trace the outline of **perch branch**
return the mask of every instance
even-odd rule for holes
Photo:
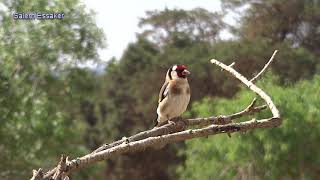
[[[255,107],[256,99],[255,97],[248,107],[241,111],[230,115],[224,116],[223,115],[217,116],[213,116],[205,118],[185,119],[181,122],[182,121],[175,123],[177,124],[167,124],[163,126],[149,130],[141,132],[137,134],[130,137],[113,142],[109,144],[105,144],[93,151],[92,153],[96,153],[106,149],[114,147],[127,141],[131,142],[134,141],[140,140],[145,138],[157,136],[165,134],[168,134],[184,130],[189,126],[204,126],[212,124],[227,124],[232,122],[232,120],[264,110],[267,106],[265,105],[257,107]]]
[[[116,141],[113,142],[109,144],[105,144],[101,146],[95,150],[90,154],[93,154],[106,150],[122,144],[126,142],[131,142],[141,140],[146,138],[158,136],[166,134],[170,134],[176,132],[178,132],[184,130],[189,126],[204,126],[212,124],[216,124],[217,125],[222,124],[226,124],[231,123],[233,119],[234,120],[245,116],[259,112],[263,110],[268,106],[264,105],[256,107],[255,108],[256,99],[255,97],[252,102],[244,109],[243,110],[233,114],[227,115],[213,116],[205,118],[184,119],[183,121],[178,121],[174,124],[167,124],[163,126],[151,129],[151,130],[144,131],[127,138],[128,139],[123,139]],[[49,177],[53,176],[56,172],[57,166],[49,171],[45,174],[44,179],[49,179]]]
[[[189,139],[201,137],[206,137],[210,135],[226,133],[232,133],[242,131],[246,131],[252,129],[277,127],[281,124],[280,115],[278,110],[268,95],[262,90],[252,83],[266,70],[271,62],[276,52],[275,52],[269,61],[257,76],[250,81],[248,80],[235,70],[232,68],[232,64],[228,66],[214,59],[210,61],[215,64],[235,77],[248,87],[265,101],[267,105],[256,107],[255,108],[256,100],[255,98],[248,107],[237,113],[226,116],[211,117],[207,118],[184,119],[173,124],[168,124],[164,126],[139,133],[133,136],[114,142],[110,144],[106,144],[91,153],[79,158],[68,161],[63,155],[58,165],[58,166],[49,171],[43,176],[40,169],[34,172],[32,179],[61,179],[73,171],[99,161],[105,160],[117,155],[130,152],[142,151],[148,148],[162,147],[167,144],[182,141]],[[272,113],[273,117],[259,120],[253,119],[248,121],[236,123],[232,122],[232,120],[260,111],[266,108],[268,106]],[[190,126],[198,126],[198,129],[185,129]]]
[[[111,158],[113,156],[130,152],[136,152],[145,150],[147,148],[158,147],[160,143],[160,145],[165,145],[171,143],[182,141],[189,139],[200,137],[205,137],[211,135],[225,133],[231,133],[239,131],[246,131],[250,129],[267,128],[275,127],[279,124],[276,121],[268,119],[264,119],[259,121],[253,120],[244,122],[227,124],[225,125],[211,125],[207,127],[201,129],[191,130],[187,130],[171,134],[161,135],[162,136],[151,137],[137,141],[127,143],[123,143],[119,145],[96,153],[87,155],[76,159],[67,164],[68,168],[68,172],[70,172],[80,168],[94,163],[100,161]]]

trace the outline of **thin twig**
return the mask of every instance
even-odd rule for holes
[[[66,170],[66,156],[64,155],[62,155],[59,163],[56,169],[56,171],[54,175],[53,174],[53,179],[56,180],[60,180],[64,179],[63,174]]]
[[[268,62],[269,63],[266,63],[263,69],[254,77],[250,80],[252,83],[255,83],[258,78],[259,77],[265,72],[268,67],[272,62],[274,58],[274,57],[278,51],[279,50],[275,50],[273,54]]]
[[[43,179],[43,171],[40,167],[38,170],[33,170],[33,175],[31,179],[29,180],[38,180]]]

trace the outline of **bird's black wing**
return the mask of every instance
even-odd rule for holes
[[[166,96],[167,98],[168,93],[168,89],[169,81],[168,81],[164,83],[161,89],[159,94],[159,98],[158,103],[160,103]]]

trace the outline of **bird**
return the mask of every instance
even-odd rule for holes
[[[187,66],[181,64],[177,64],[170,67],[167,71],[165,81],[160,91],[159,95],[157,111],[158,118],[156,120],[154,124],[155,127],[159,127],[169,122],[172,118],[179,117],[182,113],[186,111],[188,105],[190,100],[190,88],[187,77],[191,74],[187,69]]]

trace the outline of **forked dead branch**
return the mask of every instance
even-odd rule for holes
[[[281,122],[279,111],[269,96],[261,89],[254,84],[254,83],[266,70],[272,62],[277,51],[276,50],[268,62],[260,72],[253,78],[249,80],[235,70],[232,66],[234,63],[228,66],[216,60],[212,59],[211,62],[229,73],[240,81],[267,103],[266,105],[256,106],[256,98],[243,110],[233,114],[227,115],[214,116],[205,118],[185,119],[179,119],[174,123],[165,125],[160,127],[145,131],[139,133],[130,137],[125,137],[120,140],[107,144],[103,145],[94,151],[86,155],[69,161],[67,156],[62,155],[60,161],[56,167],[44,173],[42,169],[34,170],[32,179],[53,179],[58,180],[69,179],[68,176],[71,172],[99,161],[105,160],[121,154],[142,151],[148,148],[161,148],[168,144],[199,137],[206,137],[210,135],[225,133],[232,133],[242,131],[247,131],[251,129],[266,128],[271,128],[279,126]],[[267,108],[268,107],[274,116],[264,119],[254,119],[243,122],[233,122],[233,120],[259,112]]]

